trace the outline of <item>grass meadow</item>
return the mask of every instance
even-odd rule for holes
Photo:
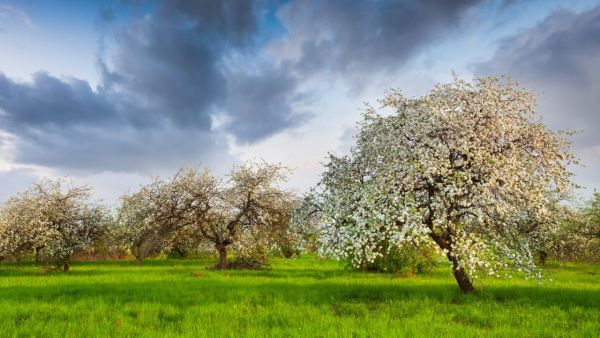
[[[0,337],[42,337],[120,337],[127,336],[170,337],[182,336],[197,337],[444,337],[452,336],[469,337],[560,337],[565,336],[600,337],[600,265],[549,263],[545,269],[548,280],[543,283],[518,279],[484,280],[473,294],[465,295],[460,292],[446,264],[429,273],[410,277],[390,274],[351,272],[337,262],[308,257],[297,259],[272,259],[272,269],[263,271],[216,271],[207,269],[215,260],[193,259],[178,260],[160,259],[147,261],[141,266],[136,266],[130,261],[75,262],[70,272],[42,273],[39,267],[31,263],[0,264]]]

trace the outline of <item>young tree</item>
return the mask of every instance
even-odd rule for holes
[[[373,108],[368,108],[361,123],[355,146],[349,156],[331,156],[322,180],[323,219],[322,239],[324,251],[338,257],[351,257],[358,267],[364,261],[373,261],[382,254],[381,242],[398,247],[434,241],[449,261],[455,278],[462,292],[473,291],[472,280],[480,270],[494,276],[513,269],[540,276],[534,260],[537,239],[555,231],[551,206],[568,194],[572,185],[566,165],[574,160],[565,133],[550,131],[541,123],[535,109],[535,97],[514,83],[486,76],[473,84],[457,79],[452,83],[437,86],[422,98],[407,98],[394,90],[381,101],[383,107],[395,111],[389,115],[379,115]]]
[[[583,218],[585,223],[580,231],[585,236],[596,241],[595,246],[596,251],[600,251],[600,192],[594,192],[592,198],[587,202],[582,211]]]
[[[86,186],[79,186],[65,187],[64,180],[45,180],[40,183],[35,184],[26,191],[8,200],[0,211],[0,247],[6,256],[18,256],[34,251],[38,260],[62,267],[64,271],[68,271],[71,254],[90,245],[102,234],[108,222],[107,214],[104,207],[91,202],[91,189]]]
[[[548,244],[548,252],[557,259],[578,261],[580,260],[600,262],[600,193],[595,192],[590,200],[580,207],[569,213],[568,217],[561,222],[559,230],[551,239]]]

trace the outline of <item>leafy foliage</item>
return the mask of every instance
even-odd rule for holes
[[[417,274],[427,272],[437,265],[440,259],[439,250],[434,245],[412,246],[407,245],[400,247],[392,247],[388,249],[382,250],[383,254],[371,262],[367,261],[363,261],[362,265],[357,269],[365,271],[393,273],[410,274]]]
[[[233,269],[239,269],[258,270],[271,268],[268,260],[267,252],[264,248],[258,247],[250,249],[239,252],[228,266],[228,268]]]

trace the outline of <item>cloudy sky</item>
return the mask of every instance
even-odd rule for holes
[[[234,163],[256,158],[285,164],[296,171],[288,185],[301,191],[318,181],[326,153],[348,151],[364,102],[375,103],[388,88],[398,88],[409,96],[422,95],[436,83],[450,81],[453,70],[466,79],[488,74],[506,74],[542,94],[539,108],[548,127],[581,131],[573,140],[575,151],[585,166],[573,168],[584,197],[600,187],[600,1],[510,0],[353,1],[349,0],[307,1],[199,1],[185,0],[153,1],[65,1],[0,0],[0,201],[44,176],[70,176],[78,183],[92,184],[99,197],[113,203],[118,195],[148,181],[151,175],[168,176],[183,164],[207,166],[220,175]]]

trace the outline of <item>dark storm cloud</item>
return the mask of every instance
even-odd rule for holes
[[[225,128],[237,137],[241,142],[251,142],[259,139],[266,135],[270,135],[281,129],[297,125],[307,118],[307,113],[294,111],[293,104],[306,98],[308,94],[302,94],[297,92],[298,80],[291,75],[285,67],[266,68],[258,74],[245,74],[235,73],[230,76],[228,92],[234,100],[227,100],[226,111],[235,112],[235,118],[227,123]]]
[[[101,55],[98,61],[102,78],[101,84],[94,91],[86,81],[59,78],[43,73],[35,74],[31,83],[21,83],[0,75],[0,128],[17,136],[17,145],[13,160],[17,162],[80,170],[136,170],[141,168],[174,167],[185,162],[229,157],[220,135],[211,132],[211,112],[216,105],[223,104],[227,88],[222,69],[222,61],[229,49],[249,46],[256,27],[255,2],[220,1],[216,2],[170,1],[155,4],[150,13],[141,12],[139,6],[149,5],[141,3],[132,4],[131,12],[135,14],[125,22],[118,22],[111,8],[103,7],[98,11],[103,30],[113,44],[109,55]]]
[[[154,117],[150,122],[144,121],[146,111],[143,106],[133,105],[117,93],[101,90],[93,91],[87,82],[73,79],[60,79],[44,73],[36,73],[31,83],[18,83],[0,74],[0,129],[16,136],[17,147],[12,159],[19,163],[36,164],[55,168],[94,171],[110,170],[123,171],[181,166],[184,162],[227,158],[225,145],[212,133],[200,133],[196,128],[174,127],[167,119]]]
[[[150,107],[152,112],[167,117],[174,122],[186,126],[193,126],[203,130],[210,130],[210,115],[216,105],[222,103],[226,96],[226,85],[222,69],[223,59],[232,48],[243,48],[249,45],[257,27],[255,1],[167,1],[158,5],[151,17],[142,16],[117,29],[114,38],[116,46],[106,60],[101,60],[103,65],[112,64],[112,70],[105,69],[104,86],[114,88],[114,87]]]
[[[105,128],[98,128],[91,126],[70,128],[68,135],[57,128],[47,128],[35,137],[28,137],[21,142],[15,159],[23,163],[33,163],[54,168],[67,169],[88,172],[107,170],[124,172],[133,171],[153,172],[180,167],[185,164],[201,162],[205,164],[229,160],[225,145],[208,133],[201,133],[188,129],[165,127],[158,129],[151,128],[143,129],[136,129],[129,126],[115,126],[109,129]]]
[[[600,121],[600,6],[578,14],[562,10],[555,13],[535,27],[502,41],[496,53],[490,61],[476,66],[477,73],[481,75],[488,74],[508,75],[523,82],[528,87],[541,92],[539,107],[545,122],[550,128],[577,130],[582,131],[574,137],[574,149],[586,167],[577,169],[581,181],[584,185],[600,187],[600,179],[593,169],[600,167],[600,134],[597,130]]]
[[[108,23],[114,20],[115,16],[114,12],[110,6],[106,5],[101,5],[100,9],[99,7],[98,15],[101,23]]]
[[[271,13],[279,3],[263,1],[192,1],[177,0],[157,2],[132,1],[124,13],[104,6],[98,11],[103,35],[98,58],[101,80],[97,88],[92,88],[86,81],[60,78],[43,73],[35,74],[31,83],[21,83],[0,75],[0,129],[13,133],[17,139],[15,161],[54,167],[89,170],[133,170],[175,165],[188,161],[228,156],[222,133],[232,135],[240,142],[255,142],[304,122],[312,115],[303,108],[312,95],[301,86],[315,76],[366,84],[374,75],[401,67],[415,52],[460,26],[463,18],[478,1],[295,1],[287,3],[276,13],[281,23]],[[300,56],[294,59],[265,60],[265,48],[281,37],[299,45]],[[214,115],[225,115],[224,124],[214,125]]]
[[[9,115],[5,116],[0,115],[0,121],[4,121],[3,125],[13,131],[19,132],[19,129],[29,127],[42,128],[48,125],[56,125],[68,128],[70,126],[76,124],[99,123],[112,123],[116,114],[114,105],[101,93],[93,91],[88,82],[75,79],[62,80],[44,73],[33,74],[31,83],[17,83],[0,73],[0,107]]]
[[[495,55],[490,61],[476,66],[477,74],[487,74],[508,75],[523,82],[533,89],[542,91],[541,107],[544,114],[545,121],[553,127],[560,128],[587,129],[591,126],[600,126],[600,63],[600,7],[579,14],[563,11],[557,12],[535,27],[501,42]],[[583,145],[600,144],[600,134],[593,132],[585,132],[578,139]]]
[[[216,35],[206,37],[218,44],[222,43],[240,45],[246,44],[253,36],[257,28],[257,16],[258,7],[261,3],[255,0],[248,0],[244,1],[234,0],[208,1],[186,0],[168,1],[161,9],[161,16],[167,21],[173,18],[184,18],[192,21],[187,24],[191,30],[195,30],[204,36],[208,32]]]
[[[353,77],[361,77],[368,72],[384,72],[396,69],[403,65],[416,51],[432,42],[443,38],[462,23],[466,13],[480,1],[476,0],[454,1],[443,0],[423,1],[363,1],[331,0],[311,3],[300,1],[290,3],[280,11],[280,16],[294,39],[302,40],[301,51],[302,57],[298,60],[297,71],[303,73],[309,73],[326,70],[339,73],[352,74]]]

